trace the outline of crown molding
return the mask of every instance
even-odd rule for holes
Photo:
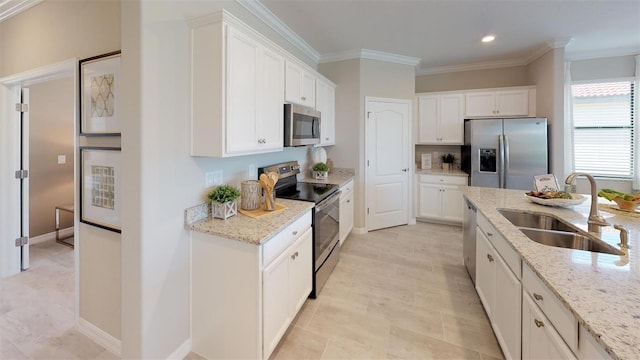
[[[316,63],[318,63],[321,55],[304,40],[259,1],[257,0],[234,0],[239,4],[250,12],[281,36]]]
[[[26,10],[42,2],[44,0],[5,0],[0,2],[0,22],[1,22]]]
[[[355,59],[367,59],[376,60],[412,66],[417,66],[421,60],[420,58],[406,56],[366,49],[353,49],[350,50],[321,55],[319,62],[322,63]]]

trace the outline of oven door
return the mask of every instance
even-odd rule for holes
[[[336,192],[316,205],[314,214],[315,232],[314,244],[315,256],[315,270],[317,271],[325,261],[339,240],[339,215],[340,191]]]

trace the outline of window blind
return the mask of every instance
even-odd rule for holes
[[[634,96],[634,84],[630,81],[582,84],[572,85],[574,138],[574,171],[586,172],[596,176],[630,179],[633,175],[634,155],[634,120],[633,116]]]

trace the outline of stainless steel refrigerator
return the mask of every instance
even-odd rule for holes
[[[534,182],[533,176],[548,173],[548,149],[547,118],[514,118],[512,119],[477,119],[465,120],[464,129],[465,143],[462,150],[462,167],[469,175],[469,185],[476,186],[528,190],[532,190]]]

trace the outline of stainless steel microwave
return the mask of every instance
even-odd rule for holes
[[[312,108],[307,107],[294,104],[284,104],[284,146],[288,147],[297,146],[301,146],[319,144],[321,138],[320,129],[321,113]]]

